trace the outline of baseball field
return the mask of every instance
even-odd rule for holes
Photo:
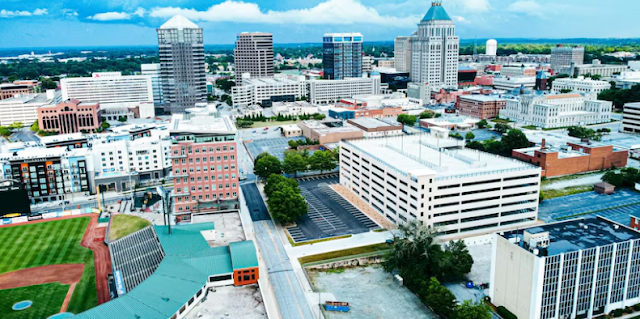
[[[85,217],[65,218],[58,220],[35,222],[27,224],[0,228],[0,301],[0,318],[44,318],[60,312],[78,313],[96,306],[102,294],[96,286],[96,272],[94,254],[101,255],[107,250],[106,259],[108,259],[108,251],[100,241],[99,229],[95,228],[97,216]],[[29,300],[34,303],[27,310],[15,311],[11,309],[15,303],[24,300]],[[100,268],[108,271],[109,265],[100,264]]]

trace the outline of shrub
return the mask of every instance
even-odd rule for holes
[[[504,319],[517,319],[517,317],[507,309],[503,306],[499,306],[498,308],[497,306],[497,313]]]
[[[640,311],[640,304],[637,304],[632,307],[635,311]]]

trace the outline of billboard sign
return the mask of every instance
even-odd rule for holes
[[[122,296],[122,295],[126,294],[126,290],[123,279],[122,274],[120,270],[115,270],[114,275],[115,279],[116,289],[118,296]]]

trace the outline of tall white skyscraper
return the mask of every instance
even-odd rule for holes
[[[395,38],[394,45],[394,60],[395,67],[398,72],[411,72],[411,37],[405,36],[399,36]]]
[[[497,54],[497,41],[493,39],[489,39],[491,40],[487,40],[486,45],[486,55],[491,56],[496,56]]]
[[[440,1],[433,1],[432,6],[419,24],[417,33],[411,40],[412,61],[411,66],[411,81],[416,82],[427,83],[432,86],[457,86],[459,43],[459,38],[455,34],[455,24],[451,19],[442,6]]]

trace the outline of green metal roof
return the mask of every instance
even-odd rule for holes
[[[451,19],[445,10],[441,5],[441,3],[436,2],[432,2],[432,6],[422,20],[423,21],[444,20],[451,20]]]
[[[214,229],[214,225],[210,223],[173,226],[171,236],[165,226],[153,226],[156,232],[166,255],[153,274],[125,295],[72,317],[80,319],[109,319],[113,318],[132,319],[165,319],[171,317],[201,289],[205,286],[209,276],[233,273],[233,269],[239,269],[258,266],[256,251],[253,241],[247,241],[232,243],[228,246],[210,247],[200,232]]]
[[[255,246],[253,241],[243,241],[239,242],[234,242],[229,244],[229,248],[231,256],[231,260],[234,270],[254,267],[258,267],[258,261]]]

